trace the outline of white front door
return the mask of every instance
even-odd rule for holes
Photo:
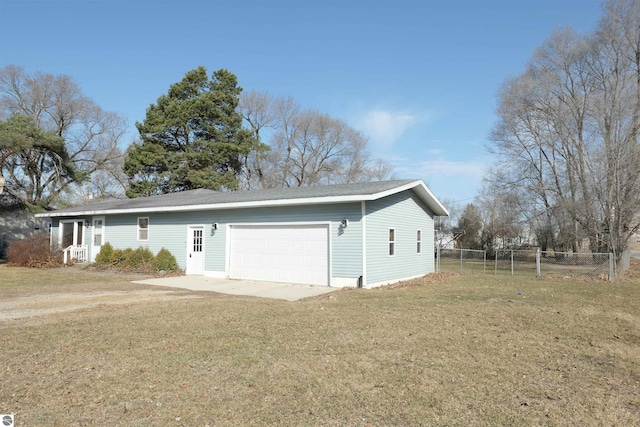
[[[193,226],[189,225],[188,228],[187,251],[186,274],[201,275],[204,273],[204,225]]]
[[[91,252],[91,262],[94,262],[96,256],[100,251],[102,246],[105,242],[105,232],[104,228],[105,222],[105,218],[101,216],[102,217],[93,217],[93,232]]]

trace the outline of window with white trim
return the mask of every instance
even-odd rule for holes
[[[395,229],[390,227],[389,232],[389,242],[388,240],[389,246],[389,256],[394,256],[395,254]]]
[[[416,245],[417,252],[415,253],[420,254],[421,254],[421,230],[417,230],[417,236],[416,234],[417,242],[417,247]]]
[[[148,217],[138,217],[137,222],[137,240],[140,241],[148,241],[148,237],[149,219]]]

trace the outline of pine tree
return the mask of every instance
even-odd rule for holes
[[[242,160],[257,142],[249,131],[242,128],[242,116],[236,111],[242,88],[238,87],[236,75],[224,69],[217,70],[209,80],[206,69],[202,66],[187,73],[181,81],[170,86],[169,91],[148,108],[145,120],[141,123],[136,123],[141,139],[140,143],[133,144],[127,151],[124,170],[130,180],[130,187],[127,191],[128,197],[135,197],[162,194],[199,188],[206,188],[218,190],[234,190],[238,188],[238,176],[242,169]]]

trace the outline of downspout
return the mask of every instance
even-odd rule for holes
[[[366,203],[363,199],[361,202],[361,223],[362,245],[362,275],[358,283],[358,286],[363,288],[367,286],[367,251],[366,228]]]

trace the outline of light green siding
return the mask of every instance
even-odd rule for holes
[[[109,242],[114,248],[119,249],[145,247],[149,249],[155,254],[163,248],[168,249],[176,258],[181,268],[185,268],[186,256],[187,224],[203,224],[204,219],[191,212],[173,214],[169,213],[160,213],[121,215],[105,215],[105,242]],[[149,217],[148,241],[138,241],[138,235],[137,222],[139,217]]]
[[[434,226],[432,213],[428,208],[415,194],[412,189],[374,201],[366,202],[366,248],[367,264],[366,285],[373,284],[426,274],[434,271],[433,238]],[[394,256],[389,255],[389,228],[395,229],[395,252]],[[422,236],[421,253],[417,254],[417,230],[421,230]]]
[[[434,236],[433,213],[412,189],[371,201],[364,202],[366,217],[362,219],[362,202],[356,202],[274,207],[253,207],[233,209],[180,212],[165,212],[104,215],[104,241],[118,249],[146,247],[156,254],[162,247],[168,249],[176,258],[181,268],[186,268],[186,254],[189,225],[203,225],[205,232],[204,246],[205,258],[204,271],[213,275],[224,274],[228,270],[229,226],[247,224],[328,224],[330,228],[329,264],[331,281],[339,286],[355,286],[359,277],[364,275],[366,287],[382,284],[434,272],[433,240]],[[137,217],[149,217],[148,241],[137,241]],[[73,217],[78,220],[83,220],[92,225],[83,230],[88,250],[92,250],[93,230],[92,217]],[[389,256],[389,228],[395,229],[395,255]],[[52,241],[57,244],[60,219],[54,218],[52,222]],[[421,252],[417,253],[417,230],[421,230]],[[346,228],[340,227],[343,218],[350,222]],[[212,223],[218,223],[218,230],[213,230]],[[363,266],[363,257],[366,265],[366,275]],[[363,237],[363,226],[367,233]],[[363,242],[366,248],[363,253]]]
[[[209,212],[213,219],[208,223],[217,222],[220,226],[210,240],[216,243],[211,246],[207,246],[207,263],[205,267],[208,270],[221,271],[225,270],[225,257],[227,233],[227,224],[293,223],[316,222],[331,222],[330,237],[331,246],[330,251],[332,269],[331,274],[335,277],[359,277],[362,270],[361,266],[362,254],[360,246],[361,236],[360,209],[359,204],[355,203],[340,204],[278,207],[274,208],[259,208],[216,211]],[[343,230],[339,227],[340,221],[345,218],[349,220],[349,226]]]
[[[330,223],[330,252],[333,277],[347,277],[356,279],[362,274],[361,227],[361,212],[360,203],[342,203],[340,204],[277,207],[187,212],[159,213],[120,215],[105,215],[105,241],[110,242],[114,248],[128,248],[147,247],[156,254],[163,247],[173,253],[182,269],[186,267],[187,225],[205,225],[205,271],[226,271],[226,244],[228,224],[323,223]],[[148,241],[137,241],[137,217],[149,217],[149,234]],[[341,219],[349,219],[349,226],[345,229],[340,228]],[[213,222],[218,223],[218,229],[213,232],[212,227]]]

